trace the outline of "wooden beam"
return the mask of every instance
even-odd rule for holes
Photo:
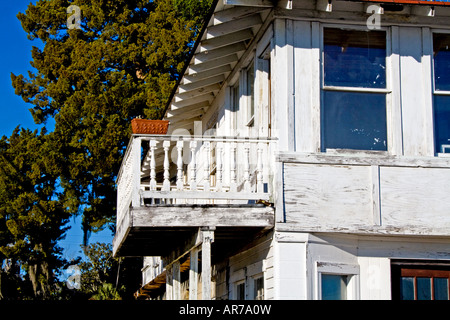
[[[185,84],[185,85],[194,82],[226,73],[231,71],[231,67],[228,65],[223,65],[225,66],[220,66],[216,68],[212,69],[202,72],[184,76]]]
[[[189,65],[189,74],[195,73],[196,72],[200,72],[215,68],[223,65],[236,63],[239,59],[236,53],[228,56],[222,57],[221,58],[210,61],[200,62],[193,63]]]
[[[274,7],[274,1],[268,0],[223,0],[223,4],[225,5],[244,6],[263,7]]]
[[[181,283],[180,266],[180,262],[178,259],[172,266],[172,270],[173,274],[172,279],[173,277],[173,289],[172,287],[173,293],[173,300],[181,300]]]
[[[262,11],[267,10],[267,8],[263,7],[238,6],[230,8],[216,12],[215,12],[213,17],[214,25],[227,22],[245,17]]]
[[[255,27],[262,24],[262,20],[260,14],[256,12],[256,14],[251,15],[244,18],[238,19],[208,27],[206,33],[207,31],[206,38],[209,39],[215,37],[222,36],[238,31]]]
[[[197,96],[206,94],[211,93],[215,93],[219,91],[221,87],[220,84],[214,84],[203,87],[194,89],[195,90],[186,91],[175,95],[175,102],[187,99],[191,99],[197,97]]]
[[[251,29],[246,29],[239,31],[235,32],[221,36],[203,40],[200,45],[201,47],[201,52],[206,50],[210,50],[224,46],[243,41],[253,38],[253,33]]]
[[[232,55],[242,51],[246,51],[246,47],[245,42],[240,42],[238,43],[226,46],[216,49],[208,51],[201,52],[196,54],[194,58],[195,59],[195,63],[199,63],[204,62],[210,60],[218,59],[228,55]]]
[[[201,227],[207,225],[216,227],[261,227],[268,228],[274,226],[274,208],[267,206],[221,206],[217,205],[211,206],[155,206],[135,208],[132,209],[132,223],[133,227]]]
[[[211,300],[211,243],[214,242],[214,231],[209,229],[205,230],[201,230],[203,239],[201,247],[202,251],[202,260],[201,258],[202,266],[202,300]]]
[[[206,109],[209,107],[209,103],[206,101],[199,103],[188,106],[185,107],[172,110],[168,110],[166,117],[168,119],[173,116],[177,116],[183,114],[187,114],[192,111],[194,111],[198,109]]]
[[[190,260],[189,281],[189,300],[197,300],[198,290],[198,252],[199,252],[198,248],[193,248],[190,253]]]
[[[196,89],[205,87],[214,84],[220,83],[224,81],[225,79],[225,75],[223,74],[219,74],[219,75],[201,80],[182,85],[179,86],[180,93],[191,91]]]
[[[171,108],[174,110],[192,105],[205,102],[210,102],[214,99],[214,95],[210,93],[205,94],[197,96],[191,99],[182,100],[180,101],[176,101],[171,104]]]

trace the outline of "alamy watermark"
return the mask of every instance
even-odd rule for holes
[[[81,270],[79,266],[75,265],[70,265],[66,271],[66,274],[69,275],[66,281],[67,288],[72,289],[77,289],[77,290],[81,289]]]
[[[367,20],[366,25],[369,30],[377,30],[381,29],[381,14],[383,14],[383,9],[381,6],[377,5],[371,5],[367,7],[366,13],[367,13],[371,14]]]
[[[76,5],[70,5],[67,9],[67,13],[72,15],[70,15],[67,19],[67,25],[68,29],[81,29],[81,8]]]

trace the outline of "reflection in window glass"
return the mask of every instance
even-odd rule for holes
[[[415,300],[414,287],[414,277],[401,277],[400,282],[401,280],[400,293],[401,297],[399,298],[402,300]]]
[[[435,153],[450,153],[450,96],[442,95],[434,95],[434,113],[435,135]]]
[[[321,279],[321,284],[322,300],[347,300],[347,292],[348,276],[342,275],[322,274]]]
[[[449,298],[449,292],[448,279],[446,278],[434,278],[433,280],[434,294],[434,299],[437,300],[448,300]]]
[[[435,84],[435,90],[440,91],[450,91],[450,35],[446,34],[434,34],[433,37],[434,64]]]
[[[239,300],[245,300],[245,283],[243,282],[236,285],[236,299]]]
[[[387,150],[386,108],[386,101],[385,94],[373,93],[347,92],[333,91],[325,91],[323,98],[323,143],[324,149],[331,148],[372,150],[379,150],[383,151]]]
[[[368,31],[348,30],[332,28],[324,28],[324,44],[323,55],[324,71],[321,120],[322,124],[322,152],[332,148],[345,149],[368,150],[387,151],[387,146],[386,93],[375,93],[373,89],[386,89],[386,31]],[[361,92],[362,87],[367,92]]]
[[[386,88],[386,33],[383,31],[361,31],[324,28],[324,85],[329,86],[361,87],[370,88]]]
[[[254,296],[255,300],[264,300],[264,279],[263,277],[259,277],[255,279],[254,280]]]
[[[434,65],[434,81],[435,85],[434,106],[435,143],[435,153],[450,153],[450,96],[442,95],[441,91],[450,91],[450,34],[434,34],[433,37]]]
[[[248,105],[248,120],[249,122],[254,115],[255,110],[254,101],[254,86],[255,74],[254,63],[252,62],[247,70],[247,75],[246,80],[247,78],[247,85],[246,83],[247,89],[247,97],[249,98]]]
[[[425,277],[417,277],[417,300],[431,300],[431,278]]]

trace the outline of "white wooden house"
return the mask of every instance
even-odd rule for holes
[[[450,270],[450,84],[450,8],[444,0],[409,5],[402,1],[379,1],[298,0],[288,1],[251,0],[217,0],[213,6],[182,78],[174,90],[165,114],[170,123],[168,135],[133,135],[118,178],[117,230],[114,240],[115,256],[146,256],[142,287],[138,293],[139,298],[195,299],[448,299]]]

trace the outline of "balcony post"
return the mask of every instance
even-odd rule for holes
[[[202,229],[202,246],[201,244],[202,252],[202,276],[201,274],[202,280],[202,300],[211,300],[211,243],[214,242],[214,231],[210,228],[206,228]]]
[[[198,253],[199,251],[197,247],[194,247],[190,252],[190,260],[189,281],[189,300],[197,300],[198,288]]]
[[[204,152],[205,156],[204,163],[204,178],[203,176],[204,184],[204,190],[205,192],[209,192],[210,190],[210,178],[209,174],[210,166],[210,143],[209,141],[205,141],[204,144]]]
[[[154,191],[155,189],[156,191],[156,166],[155,153],[157,141],[155,140],[150,140],[150,145],[149,143],[150,149],[150,154],[151,158],[150,163],[150,190]]]
[[[216,190],[217,192],[221,192],[222,190],[222,172],[223,168],[222,167],[223,165],[222,160],[223,144],[224,143],[221,142],[217,143],[216,152],[217,152],[216,157]]]
[[[196,171],[196,154],[195,154],[197,146],[197,140],[196,142],[195,140],[190,142],[191,155],[190,170],[190,187],[191,191],[197,190]]]
[[[263,145],[262,143],[258,143],[257,150],[257,187],[256,192],[258,193],[262,193],[264,192],[263,187],[263,163],[262,159],[263,151]]]
[[[170,191],[170,183],[169,179],[170,177],[169,170],[170,166],[169,157],[170,140],[166,140],[163,142],[164,156],[164,165],[163,163],[164,173],[163,175],[164,179],[163,184],[162,191]]]
[[[182,191],[183,189],[183,152],[184,142],[180,140],[181,141],[178,141],[176,146],[177,150],[177,190]]]
[[[250,169],[250,144],[245,142],[244,147],[244,190],[247,192],[251,191],[250,190],[250,177],[249,173]]]
[[[132,199],[131,203],[132,207],[138,207],[141,205],[140,188],[140,180],[141,164],[140,160],[141,152],[141,138],[134,138],[132,146],[132,152],[131,156],[132,162],[132,169],[131,167],[132,173]]]
[[[237,191],[236,174],[236,143],[234,142],[232,142],[230,148],[231,148],[230,157],[230,192],[235,192]]]

